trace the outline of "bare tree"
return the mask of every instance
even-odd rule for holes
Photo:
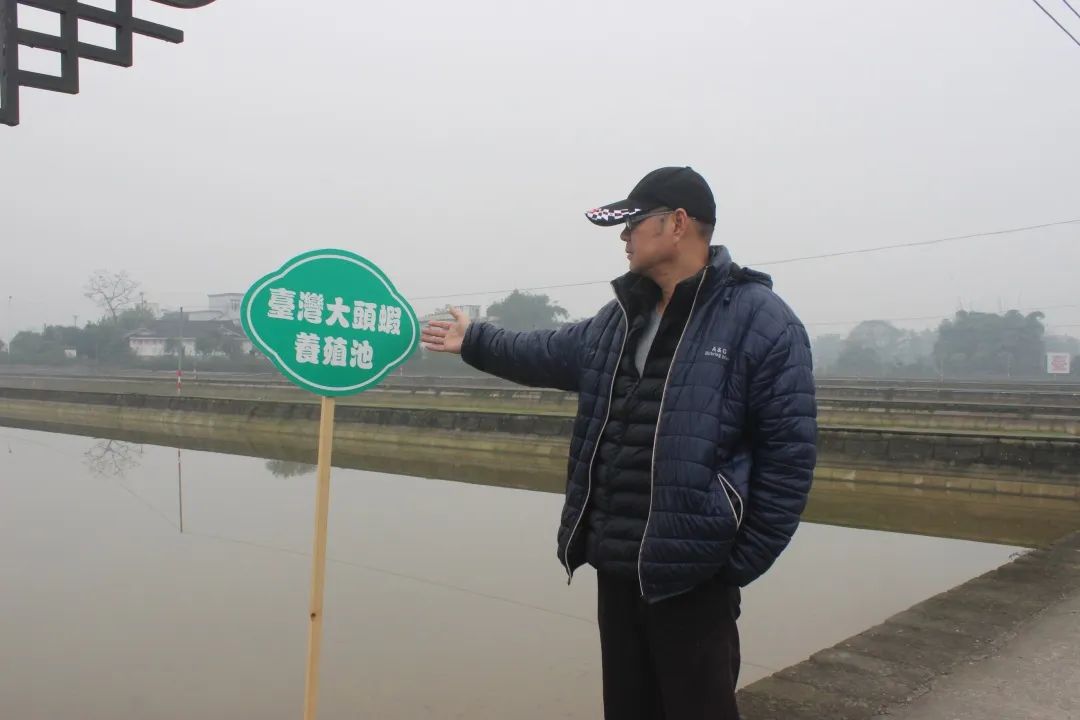
[[[84,289],[85,296],[97,305],[115,322],[120,312],[126,308],[132,305],[139,288],[139,283],[128,276],[126,271],[114,273],[103,270],[97,270],[90,278]]]

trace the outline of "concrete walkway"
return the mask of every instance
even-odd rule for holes
[[[997,569],[928,600],[798,664],[748,686],[738,693],[743,720],[1019,720],[1080,720],[1080,533],[1076,533],[1047,548],[1032,551]]]
[[[1080,720],[1080,592],[1018,628],[1018,634],[985,660],[959,667],[953,673],[934,682],[929,693],[906,706],[881,716],[893,720]]]

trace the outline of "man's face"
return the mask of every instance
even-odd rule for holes
[[[675,251],[675,245],[668,220],[673,211],[667,210],[656,210],[634,219],[627,223],[620,235],[624,243],[631,272],[648,275],[650,269],[663,262],[671,259]]]

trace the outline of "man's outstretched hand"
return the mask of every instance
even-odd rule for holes
[[[422,329],[421,344],[425,349],[437,352],[448,352],[460,354],[463,340],[470,321],[467,315],[462,311],[456,308],[451,308],[450,313],[454,316],[454,321],[440,321],[432,320]]]

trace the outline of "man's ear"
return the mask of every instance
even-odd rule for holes
[[[673,229],[673,233],[679,241],[684,238],[690,233],[690,218],[685,209],[679,208],[674,211],[672,215]]]

